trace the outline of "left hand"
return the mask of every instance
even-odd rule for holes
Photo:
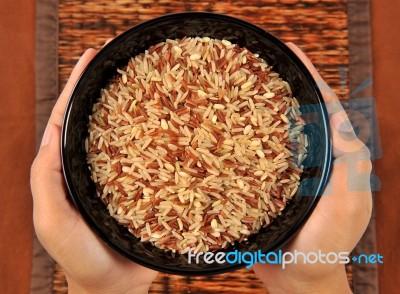
[[[34,210],[33,214],[34,224],[38,238],[51,256],[58,262],[65,272],[69,287],[69,293],[146,293],[158,272],[143,267],[121,256],[112,250],[95,235],[68,200],[67,194],[61,169],[60,146],[60,130],[64,113],[68,99],[78,78],[86,66],[98,51],[89,48],[82,56],[73,71],[53,110],[44,134],[41,146],[32,166],[31,173],[31,185],[34,203]]]

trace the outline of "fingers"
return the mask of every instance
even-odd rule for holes
[[[327,197],[322,198],[316,209],[321,209],[337,207],[342,215],[356,215],[360,222],[365,221],[361,224],[366,224],[371,212],[371,203],[370,180],[371,167],[370,154],[368,149],[356,136],[350,121],[346,113],[342,107],[338,98],[324,81],[311,62],[301,50],[292,43],[287,43],[288,47],[301,59],[316,81],[325,101],[330,118],[330,127],[333,146],[333,153],[335,158],[332,175],[325,191],[324,195],[335,195],[335,198]],[[334,203],[345,203],[338,206]]]
[[[42,203],[44,207],[60,205],[64,203],[69,207],[69,202],[63,200],[54,202],[54,199],[58,199],[59,195],[65,198],[64,182],[61,171],[60,144],[60,129],[65,108],[70,94],[76,82],[89,61],[93,58],[97,51],[89,49],[82,55],[74,69],[63,91],[54,107],[47,126],[43,136],[41,146],[37,156],[35,159],[31,169],[31,182],[33,198],[35,205],[40,210]],[[50,194],[54,196],[49,197]]]
[[[62,127],[61,126],[64,113],[68,100],[75,85],[83,71],[96,54],[98,52],[93,49],[87,49],[81,57],[74,68],[68,81],[54,107],[51,116],[50,115],[49,123]]]
[[[369,149],[364,145],[361,149],[354,152],[350,152],[334,160],[333,173],[339,173],[339,176],[332,176],[330,180],[332,187],[332,194],[341,197],[354,196],[353,198],[357,196],[371,196],[370,178],[372,167]],[[342,186],[346,188],[347,194],[336,193],[335,189],[339,186]]]
[[[361,152],[365,146],[357,137],[349,119],[338,98],[331,88],[327,85],[311,62],[301,49],[292,43],[287,43],[287,45],[301,60],[310,72],[312,75],[317,85],[321,92],[330,117],[330,127],[333,146],[333,154],[336,159],[349,153],[357,152]]]
[[[114,39],[115,38],[108,38],[105,43],[102,47],[104,47]]]
[[[64,180],[61,171],[60,146],[60,127],[54,124],[49,123],[47,127],[42,141],[42,145],[34,162],[31,169],[31,184],[34,206],[34,216],[35,226],[48,226],[66,223],[65,218],[76,218],[76,213],[70,204],[66,199],[66,192],[64,186]],[[47,230],[37,230],[40,231],[49,231]]]
[[[327,102],[339,102],[338,98],[322,78],[312,63],[302,50],[294,44],[290,42],[286,43],[286,44],[301,60],[310,72],[320,89],[323,93],[323,97],[326,103]]]
[[[64,180],[61,171],[60,144],[60,130],[66,105],[74,86],[84,69],[97,52],[93,49],[88,49],[82,56],[74,68],[70,77],[65,87],[55,105],[52,112],[42,140],[40,149],[33,163],[31,170],[31,184],[34,206],[34,218],[35,226],[50,226],[53,224],[60,224],[65,223],[65,218],[77,217],[76,212],[65,198],[67,197],[64,185]],[[46,229],[38,230],[43,232],[50,231]]]

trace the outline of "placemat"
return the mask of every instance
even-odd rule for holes
[[[310,58],[320,72],[323,77],[341,99],[346,100],[350,98],[348,73],[349,63],[349,32],[348,7],[354,9],[354,4],[370,3],[366,0],[314,0],[300,1],[296,0],[230,1],[188,1],[144,0],[132,1],[126,0],[110,1],[58,0],[58,45],[57,49],[58,67],[58,91],[61,91],[75,63],[84,50],[91,47],[99,49],[104,42],[132,26],[138,23],[164,14],[187,11],[208,11],[226,14],[249,21],[269,31],[284,41],[291,41],[300,46]],[[184,277],[164,274],[160,274],[152,286],[150,293],[266,293],[266,289],[250,270],[243,269],[235,272],[209,277]],[[55,265],[53,269],[53,282],[52,287],[54,293],[67,293],[67,286],[64,274],[59,266]],[[353,287],[353,267],[350,263],[346,268],[350,285]]]
[[[95,2],[80,0],[59,0],[59,46],[58,44],[60,90],[62,89],[75,63],[84,50],[89,47],[98,48],[109,38],[113,37],[137,23],[165,14],[188,11],[207,11],[226,14],[251,22],[269,31],[284,41],[289,41],[299,45],[312,61],[328,83],[342,99],[348,99],[348,88],[346,80],[341,79],[341,71],[347,69],[349,62],[349,49],[347,19],[347,8],[348,0],[309,0],[305,1],[293,0],[268,0],[256,1],[250,0],[228,1],[219,1],[141,0],[134,1],[126,0],[113,1],[99,0]]]
[[[168,1],[121,1],[113,2],[105,0],[90,2],[78,0],[74,1],[60,1],[59,8],[59,69],[60,91],[66,81],[76,60],[85,48],[93,47],[98,48],[105,40],[118,34],[135,24],[167,13],[186,11],[209,11],[231,15],[254,23],[269,31],[285,41],[290,41],[300,45],[304,51],[308,53],[311,59],[327,81],[342,98],[347,99],[348,91],[347,84],[340,84],[340,70],[348,65],[348,58],[347,1],[309,1],[305,2],[284,0],[276,1],[271,0],[261,1]],[[265,288],[251,270],[243,269],[235,272],[211,277],[183,277],[171,275],[160,274],[152,286],[150,293],[266,293]]]

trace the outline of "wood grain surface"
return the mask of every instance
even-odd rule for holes
[[[60,92],[64,85],[76,61],[85,49],[92,47],[97,49],[101,47],[106,40],[113,37],[134,25],[146,20],[169,13],[189,11],[208,11],[226,14],[249,21],[269,31],[286,42],[290,41],[297,44],[305,51],[327,81],[342,99],[348,99],[347,78],[339,78],[346,72],[348,65],[348,36],[346,6],[348,0],[310,0],[306,1],[288,0],[274,0],[254,1],[250,0],[228,1],[216,1],[140,0],[136,1],[126,0],[111,1],[101,0],[95,2],[79,0],[59,0],[59,66]],[[264,287],[251,270],[243,269],[235,272],[209,277],[184,277],[172,275],[160,274],[152,286],[150,293],[238,293],[267,293]],[[56,270],[54,289],[56,293],[66,293],[67,285],[59,266]],[[350,284],[351,282],[351,265],[348,269]]]

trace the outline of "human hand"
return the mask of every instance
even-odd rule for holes
[[[61,169],[60,146],[60,130],[64,112],[69,97],[77,80],[84,69],[97,52],[93,49],[89,49],[82,56],[75,67],[53,110],[43,137],[40,149],[31,168],[31,187],[33,196],[34,208],[33,214],[34,224],[38,238],[51,256],[60,264],[64,271],[69,285],[69,293],[147,293],[149,288],[157,273],[134,263],[117,254],[98,238],[86,224],[82,218],[67,199],[67,194]]]
[[[288,47],[298,56],[311,72],[321,91],[329,113],[334,160],[331,176],[324,193],[311,216],[299,232],[289,244],[283,248],[283,251],[294,252],[294,250],[305,253],[321,251],[325,254],[331,252],[351,252],[362,236],[369,222],[372,206],[370,183],[371,164],[369,150],[356,136],[348,118],[337,97],[322,79],[311,62],[299,48],[291,43],[287,43]],[[288,264],[284,270],[281,265],[259,264],[254,266],[255,273],[264,283],[271,293],[346,293],[350,292],[346,276],[344,265],[336,263],[332,264],[328,263],[304,264],[301,259],[297,264]]]

